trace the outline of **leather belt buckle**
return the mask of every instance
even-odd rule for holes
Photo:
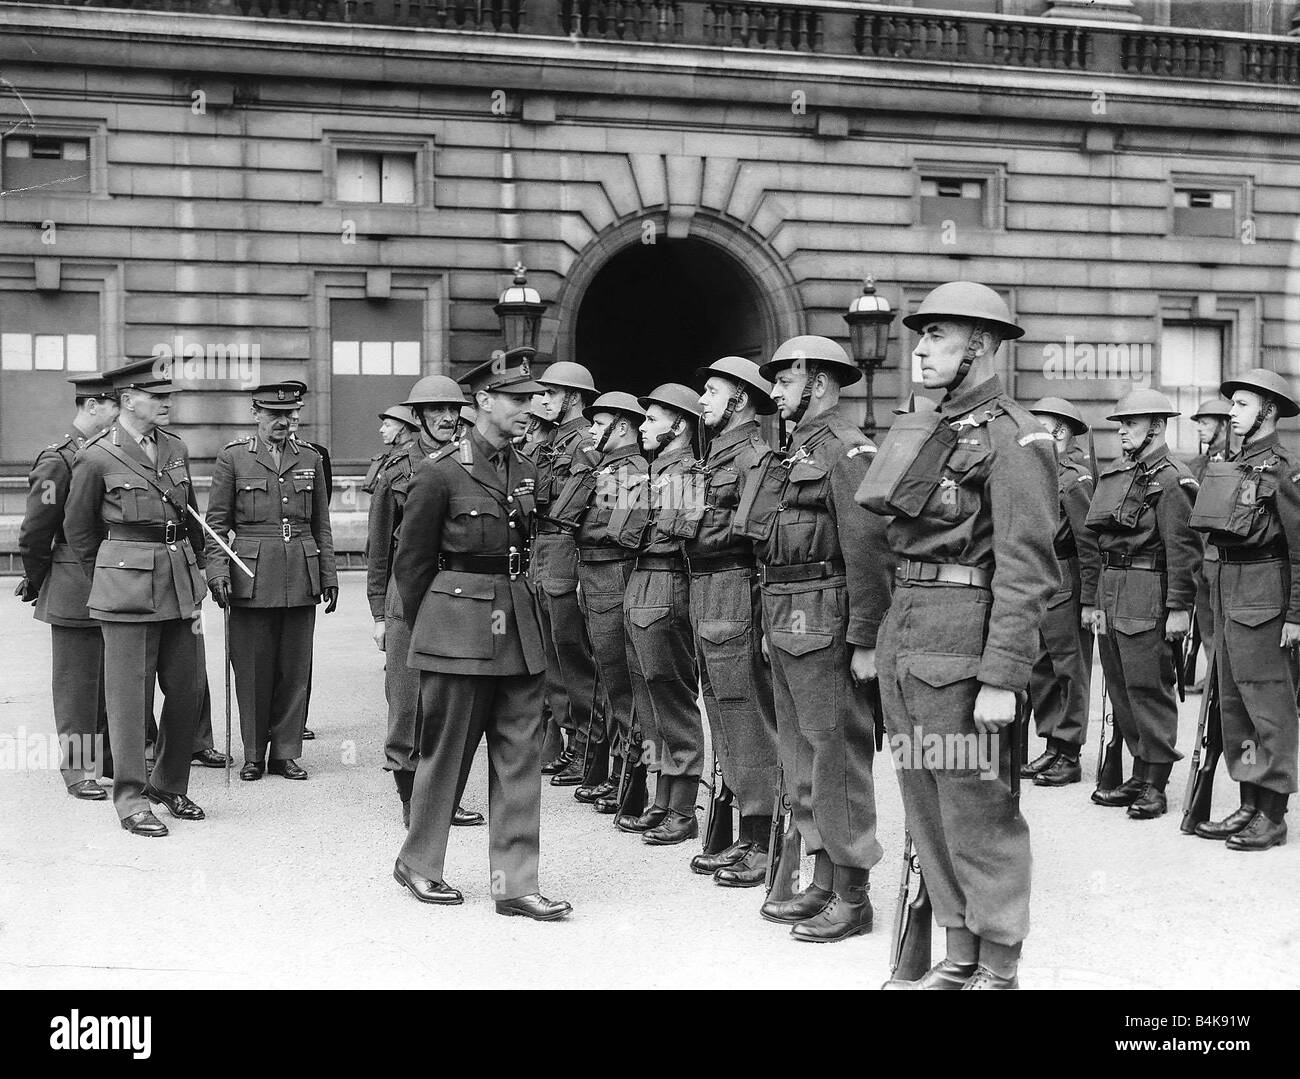
[[[170,545],[176,543],[177,539],[177,524],[173,521],[169,521],[164,524],[163,542]]]
[[[281,528],[281,532],[284,542],[289,542],[292,537],[292,527],[288,521],[283,521]]]
[[[507,569],[511,581],[513,581],[519,576],[522,571],[522,553],[517,548],[512,546],[509,550],[507,558]]]

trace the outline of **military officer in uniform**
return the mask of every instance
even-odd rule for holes
[[[873,915],[868,895],[869,870],[879,861],[873,777],[874,718],[865,683],[874,676],[877,626],[889,603],[891,562],[881,519],[862,510],[853,499],[875,448],[856,425],[840,392],[863,376],[838,343],[821,336],[798,336],[783,343],[759,372],[772,383],[772,398],[784,419],[796,423],[783,454],[774,456],[749,477],[736,531],[754,538],[763,598],[763,625],[772,667],[777,728],[786,786],[804,849],[816,856],[812,883],[790,901],[765,901],[760,912],[768,920],[792,925],[791,936],[804,942],[830,942],[871,931]]]
[[[1048,602],[1040,630],[1040,654],[1031,674],[1028,693],[1039,735],[1047,741],[1045,752],[1021,770],[1039,786],[1056,787],[1081,781],[1080,753],[1086,739],[1093,646],[1092,624],[1101,559],[1094,532],[1084,526],[1093,493],[1093,478],[1087,454],[1077,454],[1074,439],[1087,433],[1089,427],[1075,405],[1058,397],[1045,397],[1029,408],[1053,439],[1057,451],[1060,521],[1054,540],[1061,585]]]
[[[918,980],[886,983],[886,989],[1017,989],[1019,956],[1028,928],[1031,861],[1027,826],[1012,793],[1011,761],[1018,693],[1023,693],[1038,653],[1040,620],[1059,579],[1053,541],[1059,522],[1058,473],[1051,435],[1004,390],[994,359],[1002,341],[1023,335],[998,293],[974,282],[951,282],[933,289],[903,323],[921,335],[913,351],[926,388],[946,390],[938,412],[895,422],[859,495],[872,511],[891,515],[887,535],[898,562],[893,602],[880,629],[878,663],[882,703],[903,797],[907,828],[914,840],[937,922],[946,932],[946,956]],[[921,751],[924,739],[943,739],[941,761]]]
[[[209,588],[217,605],[230,608],[230,659],[235,678],[244,755],[240,779],[255,782],[267,771],[295,781],[308,778],[295,759],[301,755],[312,665],[316,604],[324,600],[326,615],[335,611],[338,589],[324,471],[320,454],[290,436],[290,422],[302,406],[301,383],[258,386],[252,393],[252,413],[257,425],[256,433],[227,445],[216,457],[208,503],[207,523],[222,539],[233,533],[232,550],[255,572],[252,579],[231,564],[222,548],[208,537]]]
[[[1192,417],[1198,429],[1201,452],[1187,463],[1199,485],[1210,463],[1227,460],[1231,452],[1230,439],[1230,404],[1220,398],[1202,402]],[[1194,615],[1201,642],[1207,656],[1212,652],[1215,628],[1211,596],[1218,567],[1216,547],[1211,543],[1206,543],[1201,566],[1196,578],[1197,588]],[[1203,681],[1199,681],[1188,687],[1188,692],[1199,692],[1203,687]]]
[[[459,421],[459,410],[466,402],[460,386],[447,375],[432,375],[419,379],[402,405],[395,407],[411,418],[412,437],[396,444],[376,482],[368,513],[367,595],[374,624],[373,640],[385,656],[385,694],[388,707],[388,722],[385,743],[385,769],[392,772],[401,804],[403,824],[409,826],[411,794],[415,775],[415,737],[419,699],[420,673],[406,663],[411,639],[391,565],[413,470],[422,459],[431,457],[450,443]],[[482,814],[467,812],[457,805],[452,825],[471,826],[485,823]]]
[[[591,430],[582,410],[597,396],[590,372],[580,364],[562,360],[549,366],[538,379],[543,389],[533,402],[544,404],[556,427],[549,441],[535,452],[534,461],[537,467],[537,513],[531,572],[539,604],[539,615],[547,651],[547,691],[551,712],[563,731],[566,743],[561,755],[543,760],[542,772],[552,775],[552,786],[581,786],[584,757],[604,759],[604,735],[593,723],[594,661],[578,596],[576,528],[558,522],[551,513],[552,504],[568,482],[576,460],[581,470],[595,464],[583,448]],[[588,749],[588,733],[595,735],[595,745]]]
[[[64,513],[76,454],[90,438],[109,427],[118,416],[118,402],[110,384],[96,373],[67,379],[74,385],[76,412],[67,435],[38,454],[30,474],[26,509],[18,540],[25,575],[14,592],[24,603],[35,603],[35,618],[51,625],[53,710],[60,745],[62,778],[69,794],[83,800],[104,800],[108,794],[95,780],[96,760],[92,750],[97,734],[105,737],[104,750],[108,749],[103,673],[103,636],[86,609],[89,584],[64,535]],[[111,776],[111,758],[103,758]]]
[[[697,698],[698,679],[690,616],[689,581],[682,552],[682,541],[696,532],[703,512],[703,491],[693,445],[700,413],[699,393],[684,385],[667,382],[637,401],[647,414],[640,427],[642,447],[651,460],[648,484],[645,488],[650,517],[624,594],[623,609],[629,670],[642,736],[642,761],[632,782],[642,804],[646,769],[656,774],[654,803],[642,812],[625,811],[615,822],[622,831],[641,834],[645,844],[660,846],[676,845],[699,835],[695,807],[703,765],[703,730]]]
[[[682,543],[690,578],[690,608],[704,704],[723,781],[735,797],[740,819],[736,842],[716,853],[695,855],[690,864],[692,872],[712,876],[717,885],[749,888],[763,883],[766,873],[772,809],[778,781],[777,728],[770,667],[762,653],[762,598],[752,540],[733,531],[746,477],[764,464],[773,452],[763,437],[757,417],[777,411],[769,394],[771,387],[754,362],[742,357],[726,356],[696,371],[702,423],[707,433],[703,474],[705,483],[704,510],[697,532]]]
[[[598,813],[617,812],[624,778],[639,764],[640,740],[634,737],[634,701],[623,622],[623,601],[635,557],[649,513],[642,489],[648,477],[648,465],[639,447],[639,427],[646,415],[636,398],[622,391],[603,394],[583,411],[589,423],[596,464],[571,467],[569,480],[550,506],[550,515],[564,527],[575,528],[583,610],[596,668],[610,708],[599,744],[593,722],[585,783],[574,790],[575,800],[592,804]]]
[[[1092,801],[1103,806],[1126,806],[1132,819],[1153,819],[1167,811],[1165,789],[1173,764],[1182,757],[1176,748],[1178,715],[1172,643],[1181,642],[1188,632],[1201,556],[1201,538],[1187,524],[1198,484],[1186,465],[1171,456],[1165,438],[1167,420],[1178,415],[1162,392],[1139,388],[1121,399],[1108,419],[1118,421],[1122,458],[1102,473],[1087,518],[1087,525],[1098,533],[1102,567],[1094,625],[1116,723],[1134,760],[1132,776],[1114,790],[1093,792]]]
[[[1223,383],[1220,393],[1231,398],[1230,415],[1233,433],[1241,437],[1241,449],[1227,462],[1208,464],[1194,511],[1193,525],[1206,533],[1218,556],[1212,599],[1218,632],[1217,661],[1224,753],[1230,776],[1240,784],[1240,806],[1224,819],[1197,824],[1197,836],[1224,841],[1234,851],[1263,851],[1287,842],[1285,815],[1290,794],[1297,790],[1296,648],[1300,645],[1300,456],[1280,444],[1276,430],[1277,419],[1300,415],[1300,394],[1278,373],[1256,368]]]
[[[526,426],[529,400],[541,388],[530,379],[527,353],[513,366],[490,360],[465,376],[479,407],[476,426],[458,441],[419,462],[410,481],[394,570],[405,616],[411,625],[410,664],[421,671],[421,724],[410,828],[394,868],[394,878],[422,902],[447,905],[463,903],[463,895],[444,881],[444,866],[450,825],[480,741],[486,736],[489,756],[489,846],[491,889],[498,913],[548,921],[566,916],[571,905],[543,897],[538,890],[542,671],[546,660],[532,589],[526,574],[536,471],[510,444]]]
[[[193,627],[204,594],[202,528],[186,508],[196,509],[186,445],[163,429],[170,418],[171,380],[152,358],[142,358],[104,374],[118,396],[121,410],[115,422],[86,443],[75,461],[64,515],[64,535],[89,584],[87,606],[91,617],[100,622],[104,643],[105,700],[114,761],[113,803],[125,830],[146,837],[165,836],[169,830],[151,813],[150,802],[165,805],[175,819],[202,820],[205,812],[187,796],[191,758],[201,701],[200,640]],[[146,777],[144,742],[155,678],[165,695],[153,773]]]

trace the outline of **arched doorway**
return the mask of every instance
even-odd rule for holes
[[[766,348],[762,298],[745,269],[723,250],[699,238],[630,245],[610,258],[595,275],[579,303],[575,331],[575,357],[592,371],[597,385],[641,394],[668,380],[691,384],[694,370],[725,354],[742,355],[762,363]]]

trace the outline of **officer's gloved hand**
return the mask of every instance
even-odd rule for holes
[[[32,584],[25,575],[19,582],[14,591],[14,595],[20,599],[22,603],[35,603],[39,594],[39,589]]]
[[[385,651],[386,623],[382,620],[374,622],[374,627],[372,635],[372,639],[380,651]]]
[[[338,586],[326,586],[322,592],[322,598],[325,604],[324,614],[332,614],[336,608],[338,599]]]
[[[1171,642],[1178,641],[1187,636],[1190,629],[1190,612],[1186,610],[1173,610],[1168,613],[1166,620],[1166,629],[1165,634],[1166,640]]]
[[[208,580],[208,587],[214,601],[220,609],[225,609],[229,604],[230,582],[228,578],[219,577]]]

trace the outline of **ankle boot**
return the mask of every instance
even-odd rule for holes
[[[630,833],[643,833],[661,823],[671,807],[674,778],[665,776],[661,772],[656,779],[655,799],[652,805],[635,813],[629,801],[616,819],[615,825],[619,830]]]
[[[409,828],[410,816],[410,802],[412,794],[415,774],[409,771],[393,771],[393,775],[402,808],[402,819],[404,827]]]
[[[768,845],[770,836],[770,818],[742,816],[740,824],[740,836],[750,843],[750,848],[740,861],[730,866],[721,868],[714,873],[714,882],[722,886],[742,888],[757,887],[765,883],[769,859]]]
[[[1091,801],[1095,804],[1112,807],[1130,806],[1140,796],[1145,782],[1146,763],[1135,757],[1132,776],[1118,787],[1108,791],[1095,790],[1091,796]]]
[[[606,797],[616,788],[622,769],[622,761],[621,757],[606,758],[602,756],[599,761],[594,759],[589,762],[587,771],[582,784],[574,792],[574,799],[585,804],[593,804],[598,798]]]
[[[760,914],[765,920],[789,924],[802,921],[819,914],[833,898],[834,866],[828,854],[824,850],[814,852],[814,871],[812,880],[806,889],[796,892],[789,898],[771,897],[760,907]]]
[[[797,923],[790,932],[794,939],[807,942],[833,942],[842,940],[854,935],[871,932],[873,913],[868,896],[868,870],[835,865],[833,896],[821,912],[808,920]]]
[[[1256,787],[1249,783],[1240,783],[1240,806],[1221,821],[1204,821],[1195,826],[1195,834],[1203,838],[1222,841],[1244,829],[1256,814],[1257,808]]]
[[[688,815],[669,809],[661,822],[654,827],[645,831],[641,838],[645,844],[656,846],[675,845],[697,837],[699,832],[698,820],[693,810]]]
[[[1263,851],[1275,846],[1285,845],[1287,837],[1287,827],[1284,819],[1288,804],[1289,795],[1256,786],[1257,812],[1246,827],[1227,839],[1226,846],[1235,851]]]
[[[1144,762],[1144,773],[1145,783],[1138,797],[1128,806],[1127,815],[1132,819],[1154,819],[1164,815],[1167,811],[1167,801],[1165,793],[1165,787],[1172,768],[1172,763],[1153,764]]]

